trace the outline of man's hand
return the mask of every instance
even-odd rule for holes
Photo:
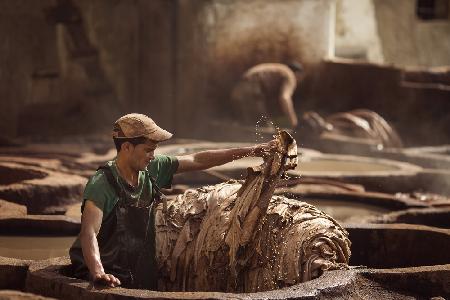
[[[250,155],[260,157],[265,158],[269,156],[274,153],[277,149],[278,145],[278,141],[275,139],[265,143],[263,143],[255,146],[250,154]]]
[[[97,273],[93,275],[92,274],[93,282],[96,283],[97,283],[109,286],[111,287],[115,287],[121,285],[121,284],[120,280],[113,275],[104,273]]]

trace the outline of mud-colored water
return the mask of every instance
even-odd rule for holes
[[[315,206],[322,211],[326,213],[335,219],[339,222],[348,223],[354,223],[361,222],[362,218],[370,216],[375,216],[390,212],[390,210],[377,206],[354,202],[336,201],[332,200],[316,199],[305,199],[304,202],[311,204]]]
[[[53,237],[25,236],[0,236],[0,256],[22,259],[30,259],[35,260],[48,259],[48,258],[64,256],[68,255],[68,251],[76,237],[72,236]]]

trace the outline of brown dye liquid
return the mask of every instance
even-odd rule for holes
[[[76,237],[74,236],[50,237],[28,236],[0,236],[0,256],[13,258],[24,259],[38,260],[52,258],[54,257],[67,256],[69,249]]]

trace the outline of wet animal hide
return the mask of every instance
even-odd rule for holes
[[[295,141],[285,136],[279,138],[279,150],[266,159],[262,166],[249,170],[245,182],[231,181],[188,191],[167,201],[167,211],[161,203],[156,210],[156,254],[160,274],[157,288],[168,291],[199,291],[252,292],[276,289],[313,279],[321,275],[324,270],[347,268],[350,254],[350,243],[347,232],[334,220],[329,216],[308,204],[281,196],[273,196],[274,187],[286,169],[295,167],[297,160]]]

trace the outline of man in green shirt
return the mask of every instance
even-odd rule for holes
[[[160,142],[170,139],[172,134],[161,128],[149,117],[141,114],[128,114],[118,119],[114,124],[113,139],[117,149],[116,158],[97,170],[87,183],[83,196],[81,230],[78,238],[69,250],[75,277],[94,280],[113,287],[120,285],[131,288],[156,289],[157,277],[155,254],[154,203],[161,201],[160,187],[166,188],[170,187],[174,173],[202,170],[223,164],[247,156],[263,156],[274,149],[276,145],[275,141],[250,147],[203,151],[197,153],[175,157],[162,155],[154,155],[155,150]]]

